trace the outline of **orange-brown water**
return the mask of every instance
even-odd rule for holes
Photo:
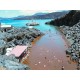
[[[23,63],[26,64],[28,64],[32,70],[61,70],[62,66],[64,66],[64,69],[67,70],[72,70],[76,69],[76,67],[75,63],[69,60],[70,59],[66,57],[66,55],[65,51],[68,47],[68,45],[67,41],[63,35],[59,32],[58,31],[54,32],[50,31],[46,31],[44,36],[38,38],[31,44],[33,44],[30,52],[30,55],[27,60],[26,58]]]

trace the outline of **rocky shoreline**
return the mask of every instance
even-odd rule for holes
[[[70,45],[68,49],[66,50],[66,54],[69,55],[70,55],[71,59],[72,60],[78,62],[79,62],[80,56],[80,22],[78,22],[78,23],[70,27],[71,26],[63,26],[65,25],[59,27],[61,28],[63,33],[66,37],[70,43]]]
[[[69,57],[70,55],[70,60],[78,62],[77,63],[78,69],[80,69],[80,10],[71,10],[69,13],[64,16],[60,18],[58,18],[49,22],[46,22],[46,24],[58,26],[63,34],[64,34],[66,38],[70,44],[68,45],[70,45],[68,49],[66,51],[67,56]]]
[[[19,62],[19,59],[16,59],[14,55],[10,55],[10,56],[5,55],[6,53],[6,49],[8,48],[15,47],[17,45],[28,45],[28,47],[31,47],[31,42],[33,42],[35,38],[36,38],[43,35],[43,33],[38,30],[34,28],[29,28],[24,27],[20,28],[13,28],[10,30],[6,31],[6,32],[1,29],[0,30],[0,65],[1,69],[4,68],[2,69],[13,70],[26,70],[30,69],[28,65],[25,65]]]

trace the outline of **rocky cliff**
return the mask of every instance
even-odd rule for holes
[[[45,23],[47,24],[59,26],[65,25],[68,26],[72,26],[77,23],[79,22],[80,18],[80,11],[78,10],[71,10],[69,13],[64,16],[60,18],[58,18],[49,22]]]
[[[78,62],[79,62],[80,58],[80,22],[78,22],[78,23],[70,27],[71,26],[67,26],[63,25],[65,26],[60,26],[61,30],[70,43],[70,45],[68,49],[66,50],[66,54],[69,54],[72,60],[74,61],[74,60]],[[80,69],[80,66],[77,67]]]

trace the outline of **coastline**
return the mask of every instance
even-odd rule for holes
[[[36,38],[31,42],[31,47],[29,49],[28,55],[29,54],[28,56],[26,55],[22,58],[21,63],[26,64],[28,64],[28,61],[27,60],[31,52],[31,49],[42,36],[40,36]]]
[[[69,55],[71,60],[72,61],[76,63],[76,69],[80,70],[78,69],[80,69],[79,63],[80,64],[79,62],[80,58],[80,50],[79,43],[79,39],[80,27],[79,29],[80,25],[79,26],[80,22],[78,22],[78,23],[70,27],[71,26],[63,26],[59,27],[61,28],[63,33],[67,39],[70,43],[70,45],[68,49],[66,51],[66,55]],[[62,28],[63,28],[63,29],[62,30]]]
[[[14,47],[18,45],[27,45],[28,47],[32,46],[27,44],[32,44],[30,43],[34,41],[32,40],[36,40],[34,39],[40,36],[44,34],[43,33],[36,29],[23,28],[17,29],[18,28],[14,28],[5,32],[1,32],[1,36],[2,34],[6,34],[1,37],[0,38],[0,39],[5,41],[5,42],[4,46],[2,46],[0,44],[0,49],[2,47],[2,51],[3,50],[4,50],[3,48],[5,47],[5,52],[3,51],[2,52],[0,55],[0,67],[3,67],[3,70],[5,68],[9,70],[11,69],[12,70],[25,70],[30,69],[28,65],[22,64],[24,63],[19,62],[19,59],[15,57],[17,56],[12,55],[8,56],[6,54],[6,49],[9,48]],[[14,42],[17,41],[17,44]],[[25,41],[24,42],[24,43],[21,42]],[[5,37],[6,36],[8,37]],[[5,38],[7,39],[4,39]],[[9,43],[11,44],[8,44]]]
[[[71,44],[65,36],[63,32],[63,29],[59,27],[58,27],[61,33],[61,34],[66,42],[69,48],[71,45]]]

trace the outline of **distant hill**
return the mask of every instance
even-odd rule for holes
[[[79,22],[80,18],[80,11],[78,10],[71,10],[69,13],[64,16],[60,18],[58,18],[49,22],[45,23],[47,24],[59,26],[65,25],[68,26],[72,26]]]
[[[8,18],[4,18],[0,17],[0,20],[26,20],[39,19],[54,19],[59,18],[67,14],[69,11],[61,11],[63,12],[58,12],[46,13],[41,13],[43,12],[36,13],[33,15],[29,16],[21,15],[16,17]]]
[[[40,13],[36,13],[32,16],[43,15],[47,14],[49,13],[38,12]]]
[[[62,12],[58,12],[46,13],[37,13],[33,15],[29,16],[19,16],[12,19],[16,20],[25,20],[38,19],[54,19],[59,18],[67,14],[69,11],[64,11]]]

